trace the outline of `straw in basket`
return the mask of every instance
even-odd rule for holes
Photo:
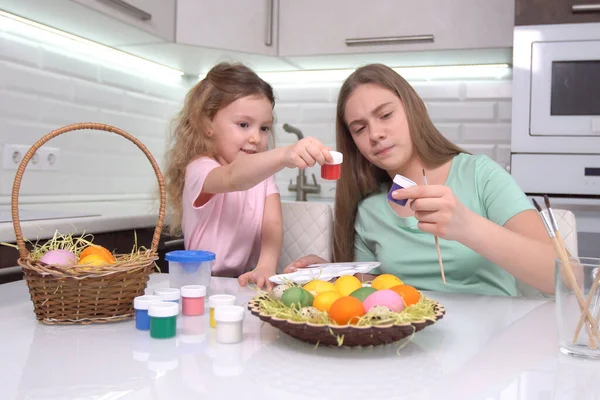
[[[20,256],[18,263],[22,268],[37,319],[46,324],[83,324],[112,322],[130,319],[134,316],[133,299],[143,293],[154,265],[154,261],[158,259],[157,250],[162,229],[165,210],[165,193],[164,180],[157,163],[149,151],[139,140],[122,130],[112,126],[98,123],[79,123],[66,126],[48,133],[33,145],[25,155],[16,173],[12,191],[11,207],[13,224]],[[160,205],[157,223],[154,232],[150,250],[143,251],[134,258],[129,255],[117,255],[115,264],[95,266],[90,271],[82,268],[63,269],[43,264],[31,258],[24,241],[18,213],[19,190],[24,172],[28,163],[38,149],[50,140],[68,131],[98,130],[109,132],[119,135],[132,142],[146,155],[152,166],[158,180],[160,195]]]

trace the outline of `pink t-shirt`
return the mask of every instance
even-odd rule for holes
[[[216,160],[210,158],[202,157],[190,163],[187,167],[183,195],[183,216],[182,225],[184,237],[185,248],[189,250],[202,250],[216,253],[216,259],[212,270],[213,276],[236,277],[256,267],[260,255],[261,243],[262,222],[266,196],[279,192],[273,176],[248,190],[216,194],[207,202],[199,207],[194,207],[194,202],[201,192],[205,180],[209,172],[220,165]]]

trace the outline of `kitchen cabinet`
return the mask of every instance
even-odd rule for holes
[[[175,20],[176,0],[71,0],[105,15],[135,27],[169,41],[175,41]]]
[[[516,0],[515,7],[515,25],[533,25],[556,24],[575,23],[600,22],[600,0]]]
[[[128,45],[155,43],[168,41],[173,42],[175,37],[175,12],[176,0],[18,0],[0,0],[0,9],[27,19],[109,46],[116,47]]]
[[[279,55],[284,57],[313,55],[434,50],[500,48],[511,48],[514,23],[514,2],[505,0],[422,0],[418,2],[410,0],[374,0],[368,3],[362,0],[305,0],[301,1],[281,1],[279,13]]]
[[[181,44],[191,45],[235,51],[275,56],[277,52],[277,0],[178,0],[177,6],[176,33],[176,43]]]

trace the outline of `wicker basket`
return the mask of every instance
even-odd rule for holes
[[[248,308],[253,315],[277,328],[292,337],[308,343],[329,346],[339,346],[338,337],[343,337],[341,346],[352,347],[376,346],[396,342],[410,336],[415,333],[434,323],[445,315],[445,308],[440,304],[435,302],[435,320],[428,320],[416,321],[411,323],[375,326],[362,326],[346,325],[342,326],[330,324],[319,324],[289,320],[271,316],[261,311],[260,306],[260,295],[249,301]]]
[[[148,149],[136,138],[116,127],[98,123],[80,123],[67,126],[50,132],[34,144],[25,155],[17,171],[13,186],[11,203],[12,219],[20,255],[18,262],[22,268],[37,319],[46,324],[79,324],[102,323],[131,319],[134,315],[133,302],[135,297],[143,294],[150,274],[158,257],[157,250],[163,224],[166,197],[163,178],[158,165]],[[23,174],[29,161],[40,147],[51,139],[68,132],[79,130],[100,130],[117,134],[133,142],[146,156],[150,162],[158,179],[160,194],[160,205],[157,223],[154,232],[150,249],[142,253],[133,261],[128,261],[124,255],[116,255],[116,263],[94,268],[93,272],[78,270],[65,270],[31,260],[23,238],[18,209],[19,191]]]

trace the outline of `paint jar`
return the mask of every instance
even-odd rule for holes
[[[242,341],[243,335],[243,322],[245,310],[242,306],[232,305],[220,306],[215,309],[216,331],[216,338],[219,343],[228,344],[238,343]]]
[[[330,151],[330,155],[333,157],[333,162],[324,164],[321,167],[321,178],[328,180],[336,180],[340,178],[341,170],[341,165],[343,161],[343,154],[339,152],[335,151]]]
[[[135,319],[136,323],[136,329],[141,330],[146,330],[146,331],[150,329],[150,318],[148,312],[149,306],[153,303],[161,302],[162,300],[160,296],[152,295],[142,295],[134,298]]]
[[[203,315],[205,307],[204,301],[206,294],[206,287],[199,285],[187,285],[181,287],[182,309],[182,314],[186,316],[196,316]]]
[[[392,193],[397,190],[410,187],[412,186],[416,186],[417,184],[411,180],[401,175],[395,175],[392,187],[389,192],[387,196],[388,200],[400,205],[405,206],[408,200],[406,199],[395,199],[392,197]]]
[[[179,305],[173,302],[162,302],[151,304],[148,313],[150,317],[150,336],[153,338],[170,338],[176,336],[176,324],[177,316],[179,313]]]
[[[209,297],[208,302],[209,300],[209,307],[210,325],[212,328],[216,328],[215,311],[216,307],[226,306],[230,306],[234,305],[236,300],[235,296],[231,295],[223,294],[214,295]]]
[[[154,290],[154,294],[161,297],[162,301],[167,302],[179,303],[179,302],[181,295],[180,290],[176,288],[159,288],[161,289],[156,289]]]
[[[165,255],[165,260],[169,261],[169,275],[170,287],[179,289],[183,286],[190,285],[200,285],[205,287],[208,294],[210,290],[211,271],[216,257],[214,253],[206,251],[186,250],[171,251]]]

